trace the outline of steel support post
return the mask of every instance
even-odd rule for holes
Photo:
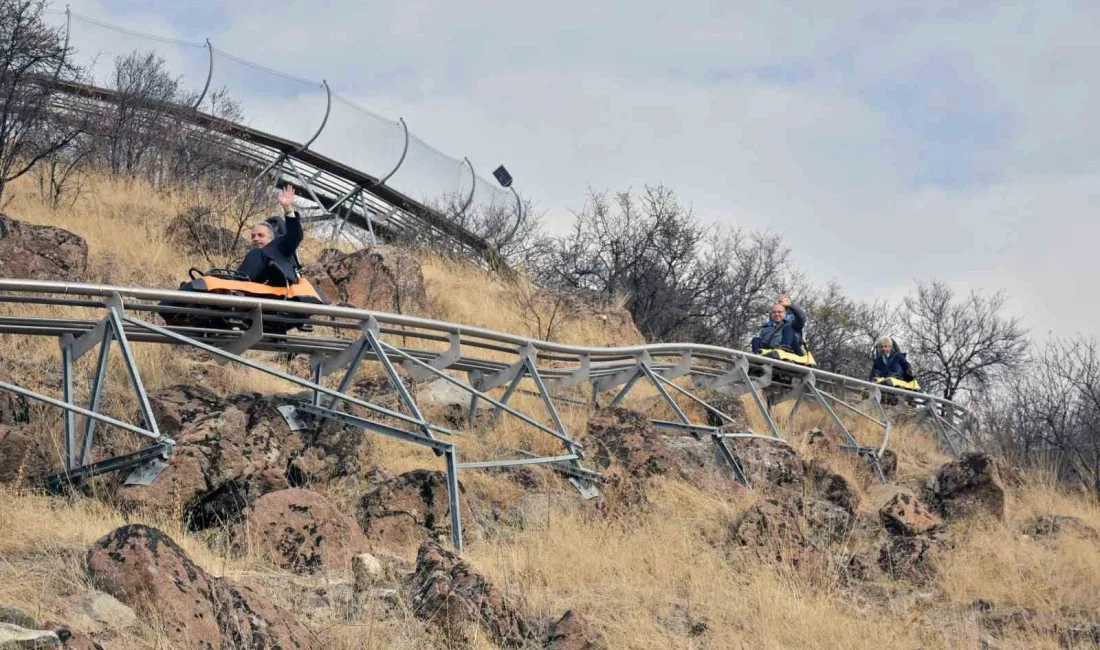
[[[633,387],[634,385],[643,375],[640,370],[636,369],[634,373],[613,400],[610,405],[612,407],[617,407]]]
[[[425,419],[412,396],[404,384],[379,341],[377,337],[380,328],[376,320],[372,317],[363,331],[367,344],[374,352],[404,404],[410,411],[428,437],[434,438],[431,428]]]
[[[114,331],[114,335],[117,340],[135,391],[146,427],[159,436],[160,432],[156,422],[131,349],[124,330],[121,298],[116,295],[108,303],[108,315],[111,321],[111,327]]]
[[[72,335],[67,335],[62,338],[61,346],[62,368],[62,385],[63,399],[66,404],[74,405],[73,382]],[[72,410],[66,409],[63,414],[63,425],[65,440],[65,471],[71,471],[75,465],[75,416]]]
[[[654,386],[658,391],[663,400],[672,408],[678,420],[685,424],[690,424],[690,420],[660,382],[657,377],[647,363],[643,362],[639,366],[641,371]]]
[[[112,330],[109,326],[104,328],[96,369],[96,373],[92,384],[88,410],[94,412],[98,411],[108,368],[110,346],[112,338]],[[79,465],[83,466],[87,464],[90,457],[97,421],[93,418],[87,418],[84,429],[82,451]]]
[[[455,548],[460,553],[463,549],[463,540],[461,524],[458,472],[455,446],[452,446],[443,452],[446,460],[448,487],[448,494],[452,532],[452,541]]]
[[[803,384],[808,387],[816,401],[821,404],[835,424],[838,426],[851,445],[858,447],[860,446],[858,442],[850,432],[825,398],[816,387],[812,374],[806,378],[808,380]]]
[[[767,406],[752,382],[747,370],[747,363],[742,359],[737,362],[737,367],[743,383],[747,386],[752,397],[759,411],[762,415],[772,435],[778,438],[782,437],[772,418]]]

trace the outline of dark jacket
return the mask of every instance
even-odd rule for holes
[[[786,319],[781,323],[777,324],[769,319],[764,325],[757,336],[752,339],[752,351],[757,354],[763,349],[780,348],[799,355],[804,354],[802,338],[802,334],[806,319],[805,313],[797,304],[792,304],[787,308],[788,312]]]
[[[295,212],[294,217],[285,219],[285,232],[281,233],[277,223],[269,223],[276,235],[272,242],[260,249],[254,249],[249,251],[237,271],[254,282],[280,286],[297,282],[298,278],[295,261],[295,253],[304,236],[299,215]]]
[[[870,377],[872,380],[879,377],[894,377],[909,381],[913,379],[911,368],[905,353],[899,350],[895,346],[889,356],[883,356],[880,352],[876,352]]]

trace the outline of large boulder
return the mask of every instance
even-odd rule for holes
[[[325,249],[315,262],[302,272],[333,304],[345,304],[364,309],[400,313],[423,313],[429,305],[420,263],[410,250],[402,247],[386,245],[376,245],[348,254],[332,249]]]
[[[879,516],[886,530],[893,535],[914,536],[923,534],[935,530],[942,523],[939,517],[909,490],[900,490],[885,504],[879,509]]]
[[[605,496],[610,507],[630,507],[647,502],[645,491],[648,480],[652,477],[680,472],[682,468],[670,451],[664,437],[658,433],[644,414],[617,407],[601,409],[591,416],[587,425],[588,452],[596,468],[603,474]]]
[[[80,280],[87,269],[88,248],[84,239],[68,231],[54,227],[29,224],[12,219],[0,213],[0,277],[45,280]]]
[[[496,644],[508,647],[521,647],[531,635],[531,626],[497,587],[462,559],[433,540],[427,540],[418,549],[416,570],[411,579],[413,609],[416,616],[430,623],[451,643],[468,643],[485,632]]]
[[[449,536],[451,532],[450,506],[446,473],[440,471],[414,470],[384,481],[360,498],[357,508],[357,520],[368,539],[383,546],[400,547],[416,544],[427,538]],[[465,499],[464,490],[460,483],[459,488],[460,512],[469,512]]]
[[[153,392],[148,396],[154,417],[161,432],[170,436],[174,436],[187,427],[208,415],[225,409],[228,403],[214,391],[202,385],[181,384]]]
[[[149,623],[162,626],[173,640],[189,647],[228,650],[232,648],[263,648],[304,649],[312,647],[310,634],[293,616],[279,610],[263,596],[230,580],[210,576],[189,557],[172,539],[157,529],[137,524],[129,524],[112,531],[94,543],[87,553],[87,572],[91,584],[134,609]]]
[[[117,501],[125,508],[148,507],[183,513],[190,527],[197,530],[239,521],[243,513],[263,494],[315,481],[322,481],[358,473],[360,447],[364,441],[363,430],[326,420],[315,423],[307,430],[293,431],[277,408],[289,401],[286,396],[236,395],[218,403],[198,389],[174,387],[155,395],[152,400],[161,412],[176,414],[181,427],[176,436],[176,451],[169,465],[150,486],[122,486],[116,492]]]
[[[975,516],[991,516],[1003,520],[1005,513],[1005,494],[994,459],[984,453],[970,452],[943,466],[938,470],[933,488],[933,495],[940,514],[948,521],[952,521]]]
[[[439,411],[442,420],[452,427],[465,428],[468,421],[471,398],[471,393],[442,378],[438,378],[423,385],[416,396],[417,403],[424,410]],[[474,421],[480,420],[490,412],[491,404],[483,400],[478,400],[476,407],[479,416]]]
[[[367,540],[353,519],[335,509],[323,496],[305,489],[288,489],[265,494],[258,499],[248,514],[244,532],[250,544],[276,565],[300,574],[317,573],[329,568],[348,568],[353,557],[368,547]]]

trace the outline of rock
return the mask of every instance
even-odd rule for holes
[[[1025,521],[1021,528],[1021,533],[1034,538],[1051,538],[1056,539],[1061,537],[1062,533],[1067,533],[1089,541],[1100,542],[1100,532],[1075,517],[1062,515],[1040,514]]]
[[[315,263],[305,268],[302,274],[334,304],[345,304],[364,309],[398,313],[425,313],[428,303],[420,262],[410,250],[398,246],[376,245],[348,254],[332,249],[323,250]]]
[[[1061,645],[1066,648],[1094,648],[1100,646],[1100,622],[1092,622],[1084,624],[1077,625],[1063,629],[1059,635],[1059,640]]]
[[[23,429],[12,429],[4,425],[0,425],[0,484],[10,484],[18,486],[27,486],[35,484],[43,477],[63,467],[63,455],[60,451],[52,455],[44,440],[39,437],[34,437]]]
[[[810,545],[802,529],[800,514],[790,501],[771,498],[766,498],[758,501],[741,514],[729,527],[727,532],[731,541],[738,545],[752,548],[779,563],[789,563],[797,565],[804,561],[810,549]]]
[[[662,436],[664,444],[672,455],[691,478],[699,477],[705,481],[690,481],[696,483],[717,480],[723,482],[735,481],[733,471],[715,443],[709,437],[700,440],[690,436]]]
[[[68,231],[54,227],[28,224],[0,214],[0,277],[43,280],[80,280],[87,269],[88,249],[86,242],[80,237]]]
[[[468,564],[433,540],[427,540],[418,549],[416,570],[411,579],[413,609],[416,616],[436,627],[451,642],[468,643],[478,636],[476,629],[481,627],[496,644],[512,647],[522,646],[531,634],[531,627],[506,599],[501,591]]]
[[[89,636],[80,632],[75,632],[67,628],[64,627],[54,630],[62,642],[62,647],[66,650],[104,650],[103,646],[97,643]]]
[[[161,626],[172,639],[186,642],[189,647],[212,648],[272,648],[280,646],[286,650],[311,648],[309,632],[292,616],[275,608],[266,598],[230,580],[212,577],[194,563],[174,541],[159,530],[139,524],[129,524],[112,531],[94,543],[87,553],[88,578],[91,584],[135,609],[142,618]]]
[[[769,439],[757,438],[745,438],[741,439],[728,439],[731,449],[739,459],[742,467],[751,485],[762,489],[785,488],[798,492],[802,491],[805,477],[803,463],[796,451],[786,443]]]
[[[880,466],[882,470],[884,478],[888,481],[892,480],[897,476],[898,460],[896,452],[891,449],[884,450],[879,459]]]
[[[325,569],[346,568],[351,564],[351,558],[366,549],[368,542],[354,520],[336,509],[321,495],[308,490],[295,488],[271,492],[258,498],[248,513],[244,530],[245,538],[269,560],[280,567],[300,574],[319,573]]]
[[[606,650],[607,646],[601,636],[592,631],[584,617],[574,610],[570,609],[557,621],[551,626],[546,645],[546,650]]]
[[[380,561],[374,555],[367,553],[362,553],[352,557],[352,572],[354,579],[354,587],[355,593],[359,594],[367,592],[376,582],[383,578],[385,573],[385,569]]]
[[[833,436],[819,428],[815,427],[806,433],[806,437],[807,445],[816,452],[822,454],[830,454],[838,450],[837,440]]]
[[[733,419],[733,422],[728,422],[710,410],[706,411],[707,425],[715,427],[720,427],[729,432],[743,433],[749,430],[744,403],[740,395],[732,395],[719,390],[711,390],[705,392],[701,397],[706,403]]]
[[[186,427],[211,414],[224,410],[228,404],[217,393],[203,386],[193,385],[178,385],[149,393],[149,401],[159,428],[164,435],[174,436]]]
[[[1003,520],[1005,509],[1005,493],[1000,481],[996,466],[991,457],[982,453],[970,452],[951,462],[944,465],[937,473],[933,490],[938,511],[948,522],[975,516],[992,516]]]
[[[930,532],[942,523],[938,516],[929,510],[927,506],[908,490],[903,490],[896,493],[879,511],[880,517],[887,531],[893,535],[914,536]]]
[[[442,411],[442,419],[452,427],[465,428],[467,424],[470,404],[471,393],[441,378],[429,382],[422,387],[417,395],[417,403],[423,408],[433,407]],[[479,417],[490,412],[490,404],[483,400],[478,400],[477,409]]]
[[[11,427],[16,427],[30,423],[30,413],[29,402],[24,396],[5,391],[0,391],[0,425],[7,425]]]
[[[30,629],[36,629],[40,627],[37,621],[30,615],[17,608],[5,606],[0,606],[0,623],[6,623]]]
[[[249,394],[233,396],[219,403],[201,389],[175,387],[156,393],[155,398],[163,412],[175,414],[182,427],[175,436],[177,446],[172,461],[156,481],[147,486],[119,486],[115,497],[123,508],[155,508],[184,513],[189,528],[197,530],[238,522],[254,501],[264,494],[315,481],[321,481],[355,474],[358,469],[360,449],[364,443],[363,430],[326,420],[303,431],[293,432],[276,408],[288,402],[285,396]]]
[[[807,487],[823,499],[841,508],[851,516],[857,511],[861,498],[859,494],[846,478],[834,472],[820,460],[815,459],[807,463],[804,463]]]
[[[110,595],[97,590],[93,589],[77,598],[68,609],[66,619],[69,623],[82,630],[95,633],[106,629],[113,630],[121,630],[126,629],[137,623],[137,617],[133,610]]]
[[[931,563],[932,545],[928,540],[920,537],[914,537],[894,536],[881,548],[878,561],[879,567],[894,579],[903,579],[922,584],[934,575],[934,568]]]
[[[822,546],[843,541],[851,529],[854,518],[851,512],[831,501],[807,496],[795,499],[794,504],[802,519],[802,527],[806,538],[818,546]]]
[[[62,648],[61,640],[56,633],[52,631],[27,629],[10,623],[0,623],[0,650],[34,650],[50,648]]]
[[[213,213],[210,209],[198,206],[191,206],[183,213],[171,219],[165,228],[165,236],[173,243],[183,248],[188,255],[235,260],[242,259],[249,249],[248,234],[247,230],[239,236],[233,231],[215,224]]]
[[[604,498],[600,506],[607,509],[630,508],[647,502],[645,491],[647,480],[652,477],[680,471],[681,466],[670,452],[664,438],[658,434],[646,416],[640,413],[617,407],[599,409],[588,421],[587,430],[588,452],[596,469],[602,472],[604,479],[603,490]]]
[[[450,508],[447,487],[447,474],[441,471],[415,470],[385,481],[359,499],[357,510],[357,521],[369,540],[392,546],[404,546],[414,543],[418,544],[427,537],[449,536],[451,532]],[[469,512],[465,499],[464,490],[460,483],[459,488],[460,512]]]

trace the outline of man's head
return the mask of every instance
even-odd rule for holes
[[[264,221],[253,226],[250,233],[251,248],[256,249],[262,248],[272,242],[274,238],[274,233],[270,225]]]
[[[893,349],[893,340],[889,337],[880,337],[876,343],[876,349],[884,356],[889,356]]]
[[[786,308],[781,304],[776,304],[772,305],[770,312],[770,320],[777,324],[783,322],[786,316]]]

